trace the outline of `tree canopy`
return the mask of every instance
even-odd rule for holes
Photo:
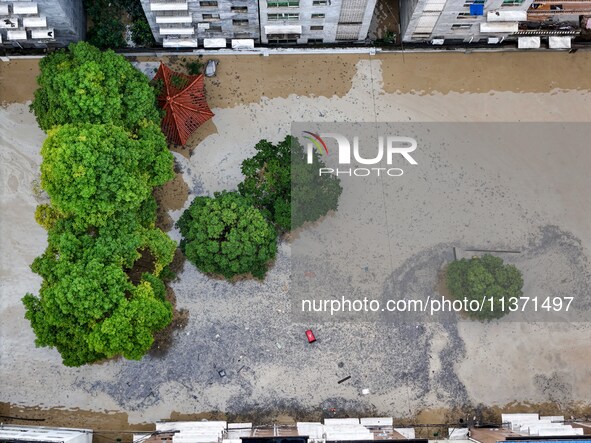
[[[49,204],[40,205],[35,212],[36,221],[48,231],[48,245],[44,254],[35,259],[31,267],[43,280],[38,296],[27,293],[23,299],[28,319],[35,333],[37,346],[56,347],[66,366],[77,366],[118,355],[131,359],[140,359],[152,345],[154,333],[169,324],[172,318],[172,307],[165,297],[164,272],[172,261],[177,244],[155,225],[157,204],[152,194],[154,187],[165,183],[173,177],[173,157],[160,130],[154,92],[143,75],[124,59],[111,52],[102,53],[86,43],[70,45],[70,52],[60,51],[50,55],[42,61],[39,85],[32,107],[42,128],[49,133],[42,147],[41,187],[49,196]]]
[[[245,179],[238,187],[240,194],[250,199],[269,221],[275,225],[279,232],[286,232],[299,227],[307,221],[314,221],[323,216],[331,210],[336,210],[342,189],[337,177],[330,175],[319,176],[317,168],[323,166],[317,154],[314,154],[314,165],[307,165],[303,148],[294,137],[288,136],[276,145],[262,139],[255,147],[257,153],[252,157],[243,161],[242,169]]]
[[[130,30],[132,42],[139,46],[146,47],[152,46],[155,42],[144,12],[140,0],[84,0],[84,6],[89,20],[92,24],[87,33],[87,41],[93,45],[101,49],[114,49],[126,46],[125,33],[125,26],[123,19],[126,15],[132,23]]]
[[[40,74],[37,80],[39,87],[36,91],[31,107],[41,128],[46,131],[57,125],[72,123],[86,123],[115,124],[134,131],[139,123],[144,120],[159,123],[159,112],[156,106],[156,97],[154,89],[149,85],[147,77],[136,69],[123,57],[110,50],[103,52],[84,41],[69,45],[68,50],[61,50],[51,53],[40,61]]]
[[[487,254],[479,258],[457,260],[449,264],[446,276],[447,286],[452,296],[457,299],[477,300],[481,302],[484,296],[487,302],[481,311],[468,311],[467,314],[476,318],[485,320],[499,318],[508,313],[509,299],[513,297],[518,297],[522,296],[523,279],[520,271],[513,265],[505,264],[501,258]],[[492,298],[492,310],[490,302]],[[506,310],[503,311],[503,304]]]
[[[264,278],[268,262],[274,258],[277,250],[276,235],[274,228],[267,222],[259,210],[253,207],[248,199],[235,192],[221,192],[212,197],[196,197],[177,223],[183,237],[181,248],[188,260],[204,273],[220,274],[227,278],[231,278],[237,275],[249,273],[258,278]]]
[[[41,185],[48,194],[55,209],[66,216],[75,216],[87,225],[100,226],[106,224],[117,211],[125,212],[136,211],[150,196],[154,186],[161,185],[173,177],[172,162],[172,155],[166,148],[165,139],[159,128],[152,123],[146,123],[140,130],[140,137],[133,137],[123,128],[112,125],[83,124],[79,125],[66,125],[50,130],[41,151],[43,162],[41,166]]]
[[[44,254],[33,261],[32,270],[44,279],[38,297],[28,293],[23,299],[26,309],[26,318],[30,320],[37,337],[36,345],[55,347],[61,353],[64,363],[69,366],[76,366],[120,354],[127,358],[139,359],[150,347],[153,341],[152,334],[169,323],[172,313],[170,304],[164,300],[162,280],[157,276],[172,260],[177,244],[158,228],[140,226],[132,213],[116,218],[114,223],[88,230],[77,227],[72,218],[59,218],[48,231],[48,246]],[[141,251],[148,251],[153,259],[151,272],[144,274],[137,285],[132,282],[129,275],[142,256]],[[119,330],[124,335],[116,337]]]

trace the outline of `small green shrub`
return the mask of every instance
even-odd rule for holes
[[[518,297],[522,296],[523,279],[520,271],[513,265],[504,264],[502,259],[487,254],[480,258],[462,259],[450,263],[447,269],[446,278],[447,287],[452,297],[458,300],[476,300],[480,302],[485,298],[486,302],[481,311],[466,311],[468,315],[481,320],[488,320],[502,317],[508,313],[509,299],[513,297]]]
[[[189,75],[198,75],[202,73],[203,67],[203,63],[197,60],[196,60],[185,63],[185,68],[186,68]]]

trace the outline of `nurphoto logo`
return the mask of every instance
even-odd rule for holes
[[[314,164],[314,157],[313,153],[315,149],[321,155],[330,155],[326,139],[335,139],[338,149],[338,164],[343,166],[350,165],[352,157],[360,165],[384,165],[380,167],[334,168],[325,167],[319,168],[319,175],[327,174],[355,176],[361,177],[372,175],[386,175],[394,177],[402,176],[405,171],[399,167],[391,167],[394,163],[394,159],[400,160],[400,156],[411,165],[418,165],[417,161],[410,154],[417,149],[417,142],[414,138],[399,136],[378,136],[377,152],[373,158],[366,158],[361,155],[359,137],[354,135],[351,143],[347,137],[339,133],[323,133],[319,134],[309,131],[303,131],[303,138],[307,140],[307,164]]]

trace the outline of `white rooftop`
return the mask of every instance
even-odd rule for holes
[[[191,48],[198,48],[198,42],[196,38],[180,38],[168,37],[163,39],[163,47],[178,48],[190,47]]]
[[[47,27],[47,22],[46,17],[25,17],[21,20],[23,21],[23,26],[27,28],[32,27],[43,27],[43,28]]]
[[[91,443],[92,439],[92,429],[57,428],[32,426],[20,426],[2,425],[0,428],[0,440],[45,442],[54,443],[68,442],[75,443]]]
[[[156,423],[156,431],[176,431],[173,436],[172,443],[218,443],[221,439],[227,427],[227,422],[223,421],[194,421],[190,422],[164,422]]]
[[[225,38],[204,38],[204,48],[226,48],[227,42]]]
[[[55,33],[53,28],[48,28],[46,29],[32,29],[31,32],[31,38],[34,39],[51,39],[55,38]]]
[[[37,14],[38,12],[38,7],[36,2],[24,1],[22,2],[14,2],[12,7],[13,9],[13,13],[16,14]]]
[[[526,436],[556,436],[583,435],[583,428],[574,428],[570,425],[564,425],[564,416],[543,416],[541,417],[537,414],[528,413],[524,414],[502,414],[502,422],[508,424],[511,430],[522,434]]]

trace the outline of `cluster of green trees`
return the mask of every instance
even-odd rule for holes
[[[165,297],[164,270],[171,263],[176,245],[164,232],[155,227],[156,203],[152,195],[153,188],[173,178],[173,159],[160,128],[154,90],[145,77],[121,57],[109,51],[103,53],[85,42],[69,46],[69,50],[54,53],[43,59],[35,99],[31,106],[40,125],[48,134],[42,148],[41,185],[51,203],[37,207],[36,219],[48,232],[48,246],[44,254],[34,260],[32,270],[44,278],[38,296],[28,294],[22,299],[39,346],[55,347],[60,353],[66,366],[77,366],[118,355],[139,360],[152,346],[154,332],[166,327],[172,319],[172,307]]]
[[[276,145],[262,139],[255,147],[256,155],[242,162],[242,172],[246,179],[238,185],[238,192],[227,192],[217,193],[213,197],[196,197],[177,223],[182,235],[181,249],[189,260],[205,273],[219,274],[229,279],[237,275],[249,273],[258,278],[264,278],[270,261],[274,259],[277,249],[277,236],[298,228],[306,222],[313,222],[338,207],[338,200],[342,191],[339,180],[336,176],[318,175],[318,168],[324,166],[315,152],[312,165],[307,164],[304,149],[295,138],[288,136]]]
[[[463,259],[452,262],[448,266],[446,276],[447,287],[453,298],[460,300],[476,300],[481,302],[484,296],[486,302],[482,309],[477,311],[468,310],[466,314],[479,320],[489,320],[499,318],[508,313],[509,300],[513,297],[519,298],[522,294],[523,280],[521,272],[513,265],[505,264],[501,258],[487,254],[480,257],[475,257],[471,259]]]

